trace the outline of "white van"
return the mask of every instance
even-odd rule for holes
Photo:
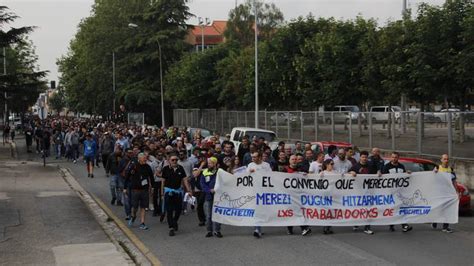
[[[394,112],[395,122],[397,122],[400,120],[401,112],[401,108],[398,106],[390,106],[392,107],[386,106],[372,106],[370,109],[372,120],[373,123],[380,122],[384,122],[388,121],[390,111],[393,114]]]

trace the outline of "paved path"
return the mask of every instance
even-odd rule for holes
[[[119,252],[116,247],[108,238],[85,205],[75,192],[71,190],[60,174],[56,166],[50,165],[43,167],[40,163],[28,161],[11,160],[9,145],[0,146],[0,265],[130,265],[131,260],[126,260],[124,254]]]
[[[265,234],[262,239],[255,239],[251,236],[252,228],[223,226],[224,239],[205,238],[205,229],[198,226],[196,212],[180,217],[179,231],[175,237],[169,237],[166,223],[160,224],[157,217],[152,217],[148,212],[146,221],[151,230],[141,231],[135,226],[131,230],[159,259],[165,265],[312,265],[316,264],[333,265],[390,265],[397,264],[420,265],[474,265],[474,217],[461,217],[459,224],[453,226],[455,233],[448,234],[432,230],[429,225],[415,225],[413,232],[403,233],[399,229],[395,232],[389,232],[385,226],[374,226],[375,235],[369,236],[359,232],[353,232],[349,227],[335,228],[335,235],[322,235],[321,227],[313,227],[313,234],[305,238],[299,235],[287,236],[285,228],[264,228]],[[109,179],[105,176],[103,168],[96,169],[95,178],[87,178],[84,163],[73,164],[65,161],[58,161],[53,159],[48,160],[52,164],[58,164],[70,169],[80,184],[89,192],[105,202],[118,217],[125,218],[122,207],[110,206]],[[27,160],[36,160],[37,155],[28,155],[19,150],[20,156]]]

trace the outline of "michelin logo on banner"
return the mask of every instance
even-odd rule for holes
[[[215,189],[216,191],[213,209],[213,220],[220,223],[238,226],[255,226],[328,225],[337,226],[374,225],[385,225],[407,223],[458,223],[458,197],[450,181],[443,173],[421,172],[410,174],[388,174],[381,177],[374,175],[359,175],[355,177],[348,175],[309,175],[274,172],[239,173],[234,175],[226,172],[221,169],[218,173]]]
[[[240,208],[255,199],[255,196],[242,196],[235,199],[231,199],[229,195],[225,192],[220,195],[219,200],[214,202],[214,212],[220,214],[220,215],[231,216],[249,217],[253,217],[256,209],[250,209]]]

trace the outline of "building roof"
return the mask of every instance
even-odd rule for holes
[[[199,25],[191,25],[188,35],[190,35],[188,39],[191,44],[201,44],[202,33],[204,36],[204,42],[206,45],[223,43],[225,41],[224,37],[224,33],[227,25],[227,21],[214,20],[211,25],[202,27]]]

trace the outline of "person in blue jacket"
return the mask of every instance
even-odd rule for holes
[[[94,163],[96,157],[97,149],[97,143],[93,140],[92,136],[89,132],[86,136],[86,139],[83,144],[84,148],[84,158],[86,162],[87,171],[88,173],[88,177],[92,178],[94,177],[93,173]]]
[[[218,168],[218,160],[215,156],[208,159],[208,168],[203,171],[200,177],[200,182],[202,189],[203,193],[205,193],[204,212],[205,210],[207,234],[206,233],[205,237],[212,237],[213,235],[219,238],[223,237],[220,231],[221,225],[218,223],[212,221],[212,212],[214,196],[215,192],[214,187],[215,187]]]

